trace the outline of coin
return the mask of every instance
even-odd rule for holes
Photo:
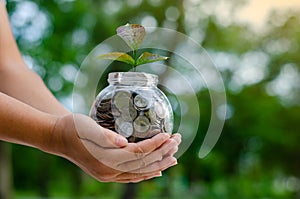
[[[105,128],[107,128],[111,130],[115,130],[114,123],[115,121],[111,111],[111,98],[108,98],[100,100],[96,103],[95,110],[96,108],[96,112],[93,118],[98,124]]]
[[[141,109],[145,108],[149,106],[149,101],[144,97],[138,94],[138,96],[137,94],[134,98],[134,104],[137,108],[143,110]]]
[[[134,107],[128,107],[130,108],[126,108],[122,110],[121,111],[121,116],[123,120],[132,122],[137,116],[138,112],[137,114],[136,108],[135,110]]]
[[[114,106],[111,107],[111,112],[114,117],[118,117],[121,116],[121,112]]]
[[[117,130],[121,124],[121,123],[126,122],[120,117],[116,117],[115,120],[115,126]]]
[[[98,119],[107,120],[113,120],[114,118],[114,116],[109,112],[98,112],[97,110],[96,116]]]
[[[127,138],[128,142],[133,143],[135,143],[139,141],[139,139],[137,137],[131,136]]]
[[[129,104],[131,100],[131,93],[128,91],[123,90],[119,90],[119,92],[118,90],[113,98],[113,103],[116,107],[117,108],[120,110],[124,108],[128,108]]]
[[[150,122],[148,118],[144,116],[139,116],[135,119],[134,124],[135,136],[140,138],[144,138],[148,136],[148,132],[147,131],[149,130],[150,126]]]
[[[100,101],[97,106],[97,111],[101,111],[102,112],[107,111],[111,109],[111,99],[105,99],[101,101]]]
[[[156,101],[154,104],[154,109],[157,116],[158,117],[162,119],[165,118],[166,114],[166,110],[164,109],[162,104],[160,102]]]
[[[118,133],[123,136],[127,138],[128,137],[130,137],[133,133],[133,127],[132,123],[128,122],[124,122],[122,123],[121,123],[119,127],[119,131]]]
[[[150,138],[161,132],[171,133],[173,126],[170,120],[170,116],[168,108],[162,99],[153,92],[143,89],[136,88],[127,90],[124,86],[120,88],[116,88],[111,94],[104,97],[104,99],[98,99],[94,104],[94,110],[91,117],[100,125],[105,128],[112,130],[127,138],[128,142],[136,142]]]
[[[146,111],[145,111],[144,115],[148,117],[151,123],[154,123],[157,119],[155,111],[153,107],[149,107],[151,108],[149,109]]]
[[[163,131],[167,133],[170,133],[171,135],[173,127],[173,126],[169,119],[168,120],[167,118],[163,120]]]
[[[101,105],[102,104],[111,104],[111,98],[105,98],[107,99],[102,99],[99,104]]]

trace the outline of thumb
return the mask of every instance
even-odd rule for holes
[[[128,143],[127,139],[124,137],[108,129],[104,128],[100,126],[93,120],[89,117],[84,115],[78,114],[74,114],[73,117],[75,126],[80,139],[83,141],[87,141],[95,144],[101,147],[106,148],[116,148],[125,147]]]
[[[108,129],[106,129],[102,127],[102,132],[103,130],[104,135],[109,141],[110,143],[116,147],[123,147],[127,146],[128,142],[127,139],[119,134]]]

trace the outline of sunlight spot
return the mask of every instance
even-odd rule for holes
[[[267,84],[266,89],[267,93],[272,96],[277,96],[285,103],[299,103],[295,98],[296,95],[299,94],[300,88],[300,75],[296,65],[292,64],[287,64],[282,67],[282,68],[279,74],[274,80]]]
[[[295,192],[300,190],[300,182],[299,178],[297,178],[293,176],[289,177],[288,177],[286,181],[286,186],[289,191],[291,191]]]
[[[273,182],[273,189],[275,193],[281,194],[287,191],[289,191],[296,192],[300,190],[300,182],[299,178],[292,176],[285,176],[281,175],[277,177],[276,177]]]
[[[51,90],[55,92],[60,91],[62,89],[63,85],[63,81],[61,77],[57,76],[55,77],[51,77],[48,81],[48,85]]]
[[[234,71],[238,66],[240,60],[239,59],[236,54],[234,54],[223,52],[216,52],[210,51],[209,53],[214,61],[218,70],[223,71],[229,70],[230,71]]]
[[[281,38],[283,39],[274,40],[270,40],[266,42],[264,46],[267,52],[273,54],[281,54],[285,52],[289,51],[292,45],[290,40],[285,38]]]
[[[76,0],[55,0],[55,1],[58,5],[61,11],[65,13],[72,11],[73,7],[73,2]]]
[[[272,10],[287,10],[293,8],[300,8],[300,5],[299,0],[278,1],[270,0],[249,0],[251,1],[247,1],[245,5],[239,9],[237,13],[236,12],[235,20],[239,22],[249,22],[256,27],[261,27],[263,28],[266,22],[268,16]],[[281,19],[276,21],[280,24]]]
[[[215,3],[214,11],[214,15],[215,15],[219,24],[219,25],[223,26],[227,26],[231,24],[232,22],[232,10],[233,12],[232,5],[233,7],[232,3],[229,3],[229,1],[220,1],[217,3]]]
[[[156,18],[150,15],[148,15],[144,17],[143,18],[141,21],[141,25],[145,27],[156,27],[157,25],[157,20],[155,19]]]
[[[72,41],[73,45],[77,46],[81,46],[85,45],[88,40],[88,34],[87,30],[83,29],[78,29],[74,31],[72,35]]]
[[[58,99],[63,105],[66,109],[72,112],[73,110],[73,104],[72,95],[70,95],[63,97],[59,97]]]
[[[164,0],[148,0],[148,3],[153,6],[156,7],[160,7],[158,6],[162,5]]]
[[[224,104],[220,106],[217,109],[217,114],[219,118],[219,119],[224,120],[225,118],[225,120],[229,119],[233,116],[234,110],[233,112],[233,107],[227,104]]]
[[[79,72],[80,74],[77,75],[77,78],[75,82],[76,86],[80,88],[85,88],[88,83],[89,80],[88,79],[87,75],[83,73]]]
[[[206,34],[205,31],[204,31],[200,28],[196,28],[192,30],[188,33],[189,37],[190,37],[198,43],[201,44],[205,38]]]
[[[65,65],[60,69],[60,73],[66,81],[73,82],[74,82],[75,78],[76,78],[77,70],[75,66],[76,65],[68,64],[66,65]]]
[[[31,56],[27,55],[22,55],[23,59],[27,66],[38,74],[41,78],[45,77],[46,72],[45,68],[40,66],[41,65],[37,65],[36,60],[34,60]]]
[[[167,19],[167,20],[172,21],[177,21],[179,19],[180,15],[180,13],[177,7],[173,6],[171,6],[165,11],[165,15]]]
[[[246,85],[250,85],[258,83],[264,79],[268,71],[267,70],[267,66],[269,62],[269,58],[267,54],[263,52],[257,51],[253,51],[255,52],[249,52],[244,55],[238,64],[237,69],[234,71],[233,76],[230,83],[230,87],[234,90],[238,90],[242,88],[242,87]]]
[[[136,7],[140,6],[142,2],[142,0],[127,0],[127,5],[133,8]]]
[[[122,9],[124,2],[120,0],[110,0],[106,2],[103,7],[104,12],[109,15],[112,15],[118,12]]]
[[[15,10],[11,16],[11,20],[12,28],[16,37],[19,37],[24,40],[32,43],[33,42],[39,42],[43,37],[47,36],[47,31],[49,32],[51,25],[50,19],[49,18],[44,12],[40,11],[37,4],[32,2],[27,1],[23,1],[18,3]]]

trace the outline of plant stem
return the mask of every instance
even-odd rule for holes
[[[133,50],[133,56],[134,60],[133,71],[136,72],[136,65],[137,61],[136,50]]]

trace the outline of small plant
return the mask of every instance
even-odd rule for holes
[[[126,53],[122,52],[113,52],[105,54],[104,54],[97,57],[101,59],[112,60],[123,62],[131,65],[134,70],[136,66],[148,63],[165,60],[169,58],[167,57],[156,54],[153,54],[148,52],[144,52],[139,56],[137,56],[137,51],[141,45],[146,35],[146,32],[144,27],[140,25],[136,24],[126,24],[126,25],[118,27],[117,30],[117,35],[121,37],[132,50],[132,56]]]

